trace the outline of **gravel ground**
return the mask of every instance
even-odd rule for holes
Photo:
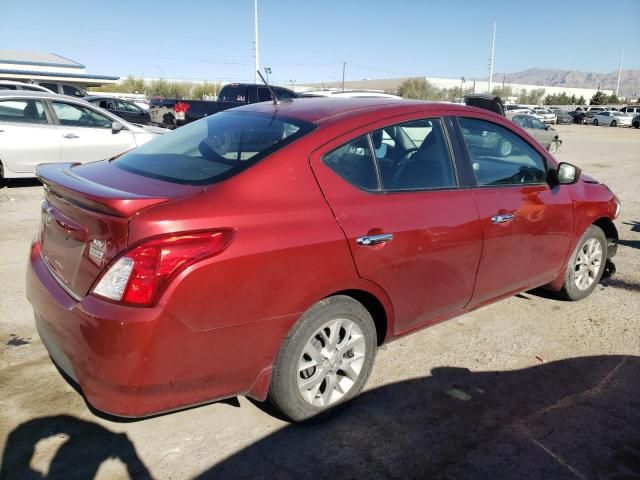
[[[52,365],[34,329],[30,307],[25,298],[24,281],[28,244],[36,232],[42,188],[34,182],[24,182],[0,189],[0,402],[0,479],[75,478],[279,478],[640,478],[640,173],[640,130],[558,125],[564,143],[556,157],[580,166],[585,172],[607,183],[622,200],[622,211],[616,223],[622,240],[615,261],[618,274],[603,282],[589,299],[575,303],[562,302],[538,291],[525,293],[414,334],[382,348],[364,395],[337,417],[323,424],[288,425],[262,405],[240,398],[139,421],[117,421],[95,415]]]

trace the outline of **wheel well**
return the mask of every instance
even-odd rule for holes
[[[386,335],[388,323],[387,322],[387,316],[383,304],[372,294],[363,290],[345,290],[333,293],[332,295],[346,295],[361,303],[370,313],[374,322],[376,329],[378,346],[384,342]]]
[[[607,239],[613,239],[617,242],[619,238],[618,232],[615,226],[609,218],[603,217],[592,223],[595,225],[602,229]]]

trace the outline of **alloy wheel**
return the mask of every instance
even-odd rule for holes
[[[362,371],[366,355],[365,339],[362,331],[356,323],[344,318],[332,319],[313,334],[304,347],[298,363],[297,374],[297,384],[299,393],[306,402],[314,406],[326,407],[337,402],[346,395],[356,382]]]
[[[593,283],[597,277],[602,261],[602,248],[600,242],[595,238],[589,238],[582,246],[576,258],[574,269],[574,282],[577,288],[581,290],[587,290]]]

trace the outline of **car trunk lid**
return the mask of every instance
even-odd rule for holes
[[[51,164],[38,166],[35,173],[44,185],[45,197],[42,203],[42,217],[39,236],[42,255],[49,269],[58,282],[72,297],[79,299],[86,295],[94,282],[108,263],[121,252],[127,248],[129,219],[139,211],[167,202],[194,195],[202,191],[202,187],[169,184],[155,179],[150,179],[124,171],[105,161],[82,165],[78,164]]]

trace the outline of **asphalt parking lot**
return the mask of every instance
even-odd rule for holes
[[[242,397],[139,421],[124,421],[96,415],[52,365],[34,329],[31,310],[23,289],[28,245],[37,229],[42,188],[35,182],[14,183],[0,190],[0,479],[77,478],[117,479],[122,478],[344,478],[640,478],[640,207],[640,130],[571,125],[556,127],[564,142],[557,156],[609,185],[622,201],[622,211],[616,223],[621,239],[616,262],[617,274],[601,283],[592,296],[576,304],[558,300],[543,291],[527,292],[418,333],[382,348],[365,392],[353,405],[323,424],[289,425],[266,408]]]

